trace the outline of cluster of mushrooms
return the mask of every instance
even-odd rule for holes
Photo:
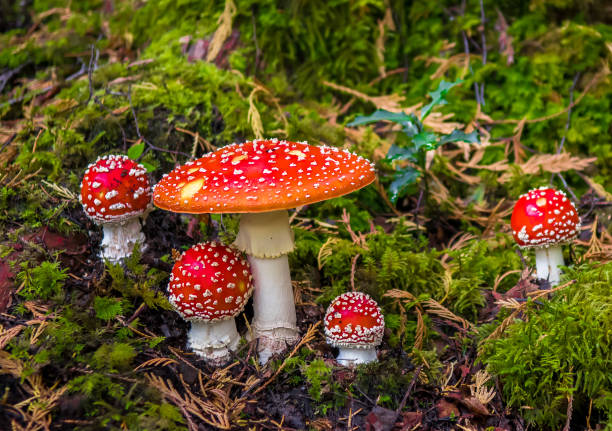
[[[114,264],[130,255],[135,245],[145,246],[141,224],[154,203],[158,208],[179,213],[241,213],[240,228],[232,246],[210,241],[195,245],[183,253],[174,265],[168,287],[169,300],[179,314],[191,323],[188,347],[212,365],[222,365],[230,359],[240,340],[234,319],[244,308],[252,293],[254,316],[251,326],[253,338],[257,339],[259,359],[262,364],[298,340],[294,300],[287,254],[293,250],[294,243],[287,210],[347,194],[374,182],[375,174],[373,165],[362,157],[338,148],[272,139],[230,145],[176,168],[162,178],[152,191],[145,169],[125,156],[103,156],[88,167],[81,184],[81,199],[85,213],[95,222],[103,226],[104,236],[100,255]],[[575,238],[580,225],[575,207],[561,192],[541,187],[519,198],[513,213],[511,223],[514,236],[520,247],[536,247],[537,276],[558,283],[563,258],[559,244]],[[347,366],[376,361],[375,347],[381,343],[384,330],[384,318],[374,299],[361,292],[348,292],[339,296],[329,305],[323,322],[328,343],[339,348],[338,362]]]

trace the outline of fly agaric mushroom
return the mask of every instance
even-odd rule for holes
[[[220,243],[209,242],[196,245],[184,252],[174,265],[168,286],[169,300],[180,315],[192,323],[188,338],[188,346],[212,365],[223,365],[230,357],[230,350],[235,350],[238,345],[240,338],[236,328],[234,317],[243,310],[253,290],[252,278],[248,263],[238,251]]]
[[[280,352],[297,340],[296,315],[287,254],[294,249],[293,234],[289,225],[288,209],[344,195],[370,184],[375,178],[374,168],[370,162],[348,151],[326,146],[317,146],[273,139],[229,145],[177,168],[167,175],[154,187],[154,202],[159,208],[182,213],[242,213],[239,231],[234,245],[247,254],[252,270],[255,286],[253,331],[259,342],[258,346],[261,363],[265,363],[272,354]]]
[[[324,319],[324,326],[327,343],[340,349],[337,360],[341,365],[350,366],[377,361],[376,348],[381,342],[384,330],[384,321],[382,313],[378,305],[369,295],[359,292],[347,292],[334,299],[327,309]]]
[[[104,236],[101,246],[101,255],[113,264],[130,255],[136,244],[144,244],[145,238],[141,230],[140,218],[151,208],[151,187],[144,167],[123,155],[108,155],[98,158],[95,163],[89,165],[84,175],[81,185],[80,200],[88,217],[103,227]]]
[[[567,198],[563,192],[550,188],[542,187],[530,191],[520,197],[515,206],[511,218],[511,226],[514,238],[520,248],[535,248],[536,267],[537,277],[541,279],[548,279],[553,286],[560,281],[560,271],[559,267],[564,265],[564,261],[561,244],[572,241],[577,235],[580,225],[579,216],[573,203]]]

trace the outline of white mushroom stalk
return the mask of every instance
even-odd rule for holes
[[[336,359],[338,363],[344,366],[351,367],[356,365],[368,363],[377,361],[377,355],[375,347],[366,347],[362,348],[341,346],[339,348],[339,353]]]
[[[110,223],[106,223],[102,224],[103,232],[103,239],[101,245],[101,257],[108,260],[111,263],[116,263],[120,261],[131,254],[135,246],[139,244],[141,252],[146,250],[145,236],[141,229],[141,220],[139,216],[122,222]]]
[[[253,277],[255,288],[253,297],[254,317],[252,324],[253,334],[258,340],[259,359],[262,364],[266,363],[272,355],[283,351],[290,345],[294,344],[299,338],[296,322],[296,315],[293,291],[287,254],[294,249],[293,234],[289,225],[288,212],[284,210],[264,213],[242,214],[239,231],[234,245],[247,254]]]
[[[563,248],[559,245],[535,249],[536,274],[539,279],[547,280],[553,285],[560,283],[561,271],[560,267],[565,266],[562,249]]]
[[[191,328],[188,334],[188,345],[187,347],[206,360],[211,366],[220,366],[226,363],[231,357],[231,351],[235,351],[239,344],[240,336],[237,330],[234,317],[223,320],[210,322],[201,320],[191,320]]]

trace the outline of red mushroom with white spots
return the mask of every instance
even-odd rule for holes
[[[338,148],[285,141],[273,139],[233,144],[177,168],[168,174],[154,187],[154,204],[160,208],[180,213],[242,213],[238,235],[234,244],[248,255],[255,283],[253,331],[258,339],[260,362],[265,363],[272,354],[280,352],[298,339],[295,308],[287,255],[294,247],[293,234],[289,225],[288,209],[344,195],[370,184],[375,178],[374,168],[370,162],[359,156]]]
[[[145,237],[141,230],[141,219],[151,207],[151,189],[145,168],[141,165],[123,155],[109,155],[98,158],[95,163],[89,165],[82,180],[80,199],[85,212],[90,219],[103,227],[104,236],[101,246],[101,255],[113,264],[130,255],[136,244],[144,245]]]
[[[191,327],[188,337],[188,347],[212,365],[222,365],[230,359],[232,351],[237,348],[240,338],[233,318],[242,311],[251,295],[253,287],[249,265],[238,250],[216,242],[208,242],[196,245],[184,252],[174,265],[168,287],[169,301],[183,318],[191,322]]]
[[[560,271],[559,267],[564,265],[563,255],[561,245],[571,241],[577,236],[580,225],[579,217],[574,205],[563,192],[550,188],[543,187],[529,191],[520,197],[514,208],[511,219],[511,226],[514,238],[518,245],[522,248],[535,248],[536,270],[539,279],[548,279],[553,286],[560,281]]]
[[[382,313],[378,305],[369,295],[359,292],[347,292],[334,299],[328,308],[324,320],[324,327],[327,343],[339,349],[338,362],[346,366],[372,362],[377,360],[376,347],[381,343],[384,331],[384,321]]]

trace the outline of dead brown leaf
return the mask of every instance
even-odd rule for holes
[[[596,157],[588,158],[582,158],[577,156],[573,156],[568,153],[562,153],[560,154],[543,154],[533,156],[524,163],[518,165],[521,171],[526,174],[537,174],[541,170],[552,173],[559,173],[571,170],[583,171],[598,159]],[[510,172],[505,172],[498,180],[501,184],[509,181],[512,175]]]

